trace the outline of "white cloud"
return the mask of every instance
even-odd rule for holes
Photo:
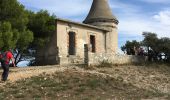
[[[121,18],[120,21],[119,28],[119,32],[122,33],[132,35],[140,35],[145,31],[157,33],[159,37],[170,37],[170,18],[166,13],[164,14],[159,13],[158,15],[149,16],[148,17],[148,18],[144,16],[139,16],[141,17],[137,16],[137,18],[134,13],[134,16],[128,16],[125,18]],[[154,16],[154,18],[152,17]]]
[[[170,37],[170,27],[168,26],[170,23],[170,10],[157,11],[153,12],[146,12],[142,10],[148,6],[143,5],[139,5],[141,6],[129,2],[128,4],[125,3],[119,0],[113,0],[115,1],[110,0],[110,5],[115,16],[116,15],[117,16],[120,22],[119,25],[119,33],[126,34],[132,36],[132,35],[137,36],[141,36],[142,32],[145,31],[154,32],[158,34],[158,36],[163,37]],[[93,0],[17,0],[19,1],[26,6],[26,8],[32,9],[31,8],[41,9],[45,9],[52,13],[56,14],[56,16],[63,18],[67,18],[71,20],[82,21],[84,20],[87,15],[89,11],[92,1]],[[150,3],[163,3],[167,4],[170,3],[170,0],[139,0],[142,1]],[[157,7],[159,8],[159,10],[164,8],[162,7]]]
[[[158,21],[163,25],[166,25],[170,27],[170,11],[166,10],[167,11],[162,11],[158,13],[158,14],[153,16],[154,19]]]
[[[160,8],[165,10],[152,12],[152,11],[149,12],[143,11],[142,7],[137,6],[129,4],[123,4],[120,2],[117,3],[113,3],[112,8],[113,10],[117,9],[118,10],[117,13],[120,24],[119,22],[119,33],[124,34],[126,34],[132,36],[142,36],[142,32],[146,31],[151,32],[157,33],[159,37],[170,37],[170,9]],[[119,6],[114,6],[114,4],[117,5],[121,5]]]

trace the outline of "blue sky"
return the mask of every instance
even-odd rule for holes
[[[146,31],[150,32],[154,32],[158,34],[158,37],[170,37],[170,0],[108,0],[113,13],[118,18],[119,22],[120,22],[118,26],[119,42],[119,47],[123,45],[128,40],[139,40],[139,41],[143,39],[142,34],[142,32]],[[92,0],[17,0],[22,4],[28,9],[34,11],[39,11],[41,9],[48,10],[51,14],[55,14],[56,16],[60,18],[69,19],[74,21],[81,22],[85,19],[90,9],[92,2]]]

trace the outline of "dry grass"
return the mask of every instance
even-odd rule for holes
[[[159,91],[163,93],[170,93],[170,67],[169,67],[165,65],[157,65],[153,64],[149,66],[135,66],[131,65],[123,66],[114,66],[111,68],[97,69],[97,71],[103,73],[108,74],[116,78],[122,78],[123,81],[127,83],[133,84],[135,86],[149,90],[154,91]]]
[[[75,66],[59,67],[57,66],[49,68],[41,69],[38,70],[46,70],[41,73],[34,76],[35,72],[32,77],[28,78],[24,77],[24,79],[18,80],[14,82],[8,82],[2,87],[0,87],[0,100],[4,100],[5,99],[9,100],[32,99],[39,100],[43,99],[48,100],[86,100],[109,100],[114,99],[119,100],[126,99],[130,100],[135,99],[133,100],[150,99],[161,99],[170,100],[170,68],[164,65],[156,66],[153,65],[149,66],[129,66],[131,65],[124,66],[115,66],[102,68],[93,66],[93,71],[86,68],[74,67]],[[18,71],[13,71],[16,73]],[[51,71],[54,72],[55,73],[51,73]],[[23,76],[25,75],[23,72]]]

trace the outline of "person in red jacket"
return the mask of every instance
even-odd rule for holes
[[[5,52],[6,60],[2,62],[1,61],[2,70],[3,68],[2,79],[0,80],[5,81],[6,81],[8,77],[9,71],[9,64],[11,60],[13,65],[15,68],[15,60],[11,51],[10,50]]]

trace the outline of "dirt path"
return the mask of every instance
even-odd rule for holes
[[[61,66],[63,67],[55,65],[53,66],[46,66],[40,67],[42,66],[36,67],[20,68],[14,68],[10,69],[10,72],[8,77],[8,81],[10,82],[14,82],[21,79],[29,78],[33,76],[37,76],[44,73],[49,74],[51,74],[55,72],[62,72],[66,70],[70,70],[72,69],[76,70],[81,73],[88,73],[96,75],[101,75],[99,76],[105,77],[107,76],[112,77],[111,75],[104,73],[98,72],[94,70],[90,71],[91,70],[85,70],[81,68],[73,66]],[[2,73],[2,70],[0,70],[0,73]]]
[[[9,73],[8,80],[7,82],[2,82],[1,81],[0,86],[2,86],[9,82],[12,83],[10,82],[14,82],[18,80],[23,79],[29,78],[33,76],[37,76],[44,73],[50,74],[55,72],[58,71],[64,71],[64,70],[68,68],[66,67],[62,67],[55,65],[53,66],[44,66],[34,67],[18,68],[11,68]],[[0,74],[2,74],[2,70],[0,70]]]
[[[18,80],[29,78],[33,76],[37,76],[44,73],[45,74],[51,74],[55,72],[65,72],[63,71],[74,69],[78,71],[79,72],[83,73],[87,73],[99,75],[105,77],[109,75],[110,77],[112,76],[108,74],[108,75],[106,74],[100,73],[96,71],[93,70],[93,71],[88,70],[88,71],[78,67],[72,66],[64,66],[60,67],[62,66],[52,65],[54,66],[43,66],[35,67],[19,68],[11,68],[9,73],[8,80],[9,81],[0,83],[0,86],[2,86],[6,84],[8,82],[14,82]],[[2,72],[2,70],[0,70],[0,75]]]

